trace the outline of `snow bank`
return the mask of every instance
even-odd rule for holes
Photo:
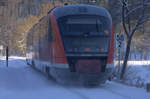
[[[130,85],[133,85],[139,87],[145,87],[147,83],[150,83],[150,66],[140,66],[142,65],[137,66],[139,65],[135,66],[130,65],[129,67],[128,65],[125,75],[125,80],[124,78],[125,82],[126,83]]]
[[[127,64],[129,65],[127,66],[138,66],[136,65],[140,66],[138,65],[142,66],[145,65],[143,66],[147,65],[146,66],[149,65],[150,65],[150,61],[148,60],[144,60],[140,61],[136,60],[129,60]],[[118,61],[113,62],[115,63],[115,66],[118,65]],[[123,64],[123,61],[122,61],[119,63]]]
[[[134,60],[136,61],[131,60],[133,61],[128,61],[128,64],[124,78],[124,82],[129,85],[140,87],[145,87],[147,83],[150,83],[150,61],[143,61],[145,60],[139,61]],[[118,70],[118,61],[115,61],[115,64]],[[121,61],[121,65],[123,62],[124,61]]]

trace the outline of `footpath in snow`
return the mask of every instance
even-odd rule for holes
[[[0,99],[150,99],[150,93],[148,93],[142,88],[138,88],[126,86],[115,82],[106,82],[106,84],[99,86],[95,88],[87,88],[80,86],[64,86],[60,85],[55,82],[51,80],[48,80],[45,76],[26,65],[25,60],[25,58],[17,57],[10,57],[9,61],[9,65],[8,68],[6,68],[4,59],[1,59],[0,62]]]

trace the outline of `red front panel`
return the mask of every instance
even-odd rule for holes
[[[111,21],[111,32],[110,45],[108,56],[108,59],[107,64],[112,64],[113,63],[113,59],[114,49],[114,33],[113,29],[112,20]]]
[[[78,72],[83,73],[96,74],[100,73],[101,71],[101,62],[98,60],[82,59],[80,61],[79,59],[75,65],[77,73]]]
[[[52,63],[57,64],[67,64],[67,61],[64,49],[60,34],[60,33],[56,19],[54,12],[53,11],[50,15],[50,18],[53,30],[55,40],[52,44],[51,52],[52,54],[51,59],[52,57]]]

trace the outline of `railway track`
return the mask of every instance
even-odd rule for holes
[[[113,96],[120,97],[119,99],[134,99],[130,97],[129,96],[118,92],[110,88],[108,88],[112,86],[107,87],[109,86],[105,85],[107,86],[104,85],[102,86],[101,86],[97,88],[86,88],[79,86],[81,87],[75,88],[75,86],[70,87],[62,86],[61,87],[68,91],[68,92],[78,96],[82,99],[98,99],[103,97],[103,93],[107,94],[108,96],[113,94]],[[100,93],[97,95],[97,98],[95,97],[90,96],[90,94],[93,94],[95,90],[96,92]],[[111,99],[110,97],[109,99]]]

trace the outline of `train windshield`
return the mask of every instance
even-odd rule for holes
[[[79,15],[75,15],[73,16],[66,16],[58,19],[59,28],[61,33],[62,39],[64,44],[65,50],[71,49],[72,50],[78,50],[75,52],[84,52],[84,49],[90,47],[92,53],[93,52],[99,52],[100,49],[104,51],[102,52],[108,52],[109,43],[110,35],[110,20],[108,18],[101,16],[97,16],[85,15],[87,16]]]
[[[84,33],[88,33],[86,32],[90,33],[91,32],[96,33],[96,32],[100,34],[100,33],[103,34],[105,30],[109,31],[110,29],[109,23],[110,24],[107,18],[100,16],[102,17],[98,16],[83,16],[79,15],[81,16],[69,16],[63,17],[59,19],[59,23],[61,30],[61,32],[65,35],[69,34],[69,35],[73,34],[71,35],[77,35],[81,33],[81,34]]]

